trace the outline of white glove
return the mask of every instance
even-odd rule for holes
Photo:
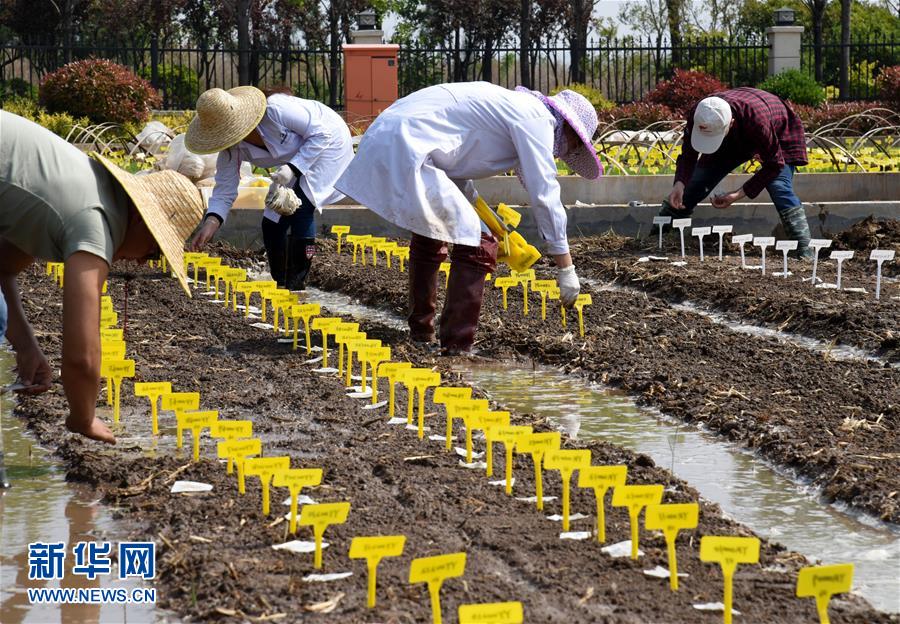
[[[576,299],[580,292],[580,283],[573,264],[569,266],[558,270],[558,283],[560,291],[560,300],[564,307],[570,307],[575,303]]]
[[[301,203],[294,191],[281,185],[274,181],[270,186],[266,197],[265,206],[280,215],[285,216],[291,216],[297,209]]]
[[[270,178],[275,182],[292,189],[297,178],[296,177],[292,169],[287,165],[282,165]]]

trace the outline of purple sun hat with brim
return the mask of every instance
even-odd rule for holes
[[[553,96],[547,96],[538,91],[532,90],[519,85],[515,90],[532,94],[539,99],[549,108],[563,118],[576,133],[582,141],[582,146],[561,158],[575,173],[589,180],[597,179],[603,172],[603,168],[592,142],[592,138],[597,129],[599,122],[595,109],[585,97],[578,93],[571,90],[563,90]]]

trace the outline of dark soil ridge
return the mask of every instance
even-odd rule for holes
[[[666,301],[637,292],[594,292],[593,305],[585,310],[586,340],[540,321],[538,312],[523,318],[520,289],[510,290],[508,313],[500,310],[500,291],[492,288],[486,297],[476,345],[483,355],[502,358],[515,352],[616,387],[678,419],[701,424],[815,485],[827,501],[840,501],[889,522],[900,523],[900,437],[897,432],[900,415],[900,371],[861,361],[829,361],[811,351],[770,339],[738,335],[700,315],[672,309]],[[326,249],[317,259],[311,279],[317,287],[351,295],[363,303],[403,314],[407,304],[407,283],[394,272],[372,271]],[[540,298],[531,294],[530,309],[540,310]],[[548,267],[542,263],[537,272],[544,273]]]
[[[845,263],[842,282],[845,286],[864,286],[869,294],[816,290],[798,282],[794,275],[784,284],[778,278],[740,269],[739,259],[730,256],[721,262],[713,260],[700,265],[696,255],[690,257],[688,266],[674,267],[666,263],[636,262],[639,255],[659,253],[656,249],[634,249],[635,245],[627,244],[617,251],[609,251],[610,236],[594,239],[581,239],[573,245],[573,254],[578,258],[580,275],[639,289],[673,303],[689,302],[723,313],[736,320],[748,320],[781,330],[795,333],[826,342],[854,346],[892,362],[900,362],[900,302],[890,298],[900,294],[895,285],[883,283],[881,302],[874,301],[874,264],[869,262]],[[820,262],[819,275],[833,281],[833,268]],[[811,272],[811,265],[791,261],[791,271]],[[781,253],[767,259],[774,270],[781,270]],[[669,249],[670,258],[681,252]]]
[[[367,415],[344,391],[338,379],[316,376],[284,345],[220,306],[186,300],[173,281],[144,279],[131,284],[128,356],[136,360],[137,381],[167,379],[180,391],[201,391],[201,408],[219,409],[222,418],[253,418],[255,434],[264,437],[268,455],[290,454],[293,465],[324,467],[324,485],[306,492],[321,501],[350,500],[353,506],[347,523],[327,529],[323,571],[353,570],[353,577],[331,584],[306,584],[300,579],[312,571],[312,558],[270,549],[286,539],[285,522],[274,522],[284,490],[273,490],[273,517],[261,517],[259,487],[250,482],[245,501],[238,498],[234,481],[211,456],[212,444],[203,442],[203,460],[191,465],[185,452],[129,446],[103,447],[64,432],[65,402],[59,389],[41,397],[23,397],[17,411],[42,444],[55,448],[68,467],[68,478],[92,484],[134,528],[132,538],[156,540],[160,607],[173,610],[186,621],[259,621],[285,614],[276,621],[369,622],[422,622],[430,617],[425,588],[405,583],[410,558],[466,549],[468,557],[466,576],[446,582],[441,599],[448,622],[460,602],[523,600],[529,622],[719,622],[722,615],[695,611],[690,603],[720,600],[721,577],[717,567],[697,560],[697,536],[704,534],[749,535],[748,530],[722,517],[717,506],[702,502],[700,528],[678,540],[679,568],[690,575],[674,595],[664,582],[644,576],[640,570],[665,563],[664,540],[643,531],[641,545],[646,554],[639,564],[603,556],[595,544],[557,539],[558,525],[543,520],[530,506],[510,499],[481,475],[460,468],[435,442],[423,446],[411,432],[382,425],[383,414]],[[735,579],[735,604],[747,622],[814,622],[814,602],[793,597],[795,572],[806,560],[764,539],[760,566],[742,566]],[[379,568],[379,608],[365,610],[365,567],[344,557],[354,534],[407,534],[407,550],[398,560],[385,560]],[[61,292],[36,270],[23,280],[23,300],[44,349],[58,364]],[[667,484],[666,502],[697,500],[696,492],[645,457],[599,441],[589,445],[594,463],[627,463],[632,482]],[[832,621],[860,623],[899,622],[897,617],[876,612],[852,594],[832,600]],[[167,491],[175,478],[213,483],[213,493],[175,497]],[[379,330],[400,358],[408,354],[418,365],[433,363],[401,341],[400,332]],[[608,509],[609,543],[628,538],[627,516],[618,508]],[[147,417],[145,401],[123,392],[123,418],[126,423]],[[516,477],[526,495],[533,490],[529,461],[516,459]],[[573,511],[593,509],[593,495],[573,490]],[[547,495],[559,495],[559,479],[546,477]],[[114,279],[110,291],[119,305],[124,288]]]

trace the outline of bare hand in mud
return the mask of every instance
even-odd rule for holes
[[[17,382],[24,386],[20,391],[26,394],[38,394],[47,391],[50,387],[52,380],[52,371],[46,358],[39,350],[35,351],[24,350],[17,353],[17,371],[18,377]]]
[[[81,422],[77,421],[70,415],[66,420],[66,426],[68,430],[82,435],[88,438],[114,445],[116,441],[115,437],[108,427],[99,419],[95,417],[86,427]]]
[[[684,184],[681,182],[676,182],[668,198],[668,202],[673,209],[679,210],[683,208],[683,202]]]
[[[190,250],[196,252],[202,250],[212,238],[219,228],[220,227],[218,219],[212,218],[206,218],[202,223],[200,228],[190,243]]]

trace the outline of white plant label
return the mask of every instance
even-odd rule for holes
[[[766,269],[766,248],[775,244],[775,237],[756,237],[753,242],[753,245],[761,248],[761,262],[762,274],[765,275]]]
[[[871,251],[869,259],[877,262],[876,292],[875,296],[876,300],[880,300],[880,291],[882,272],[882,264],[886,261],[892,261],[895,256],[895,250],[881,250],[875,249]]]
[[[791,274],[788,270],[788,252],[798,249],[799,243],[797,240],[781,240],[776,242],[775,249],[783,252],[783,269],[781,273],[775,273],[776,276],[781,276],[786,279]]]
[[[829,248],[833,241],[829,239],[811,239],[808,246],[813,249],[814,253],[813,262],[813,270],[811,280],[813,286],[815,287],[817,283],[817,266],[819,254],[819,251],[824,248]]]
[[[700,261],[704,263],[704,254],[703,237],[707,235],[711,234],[711,227],[700,227],[698,228],[693,228],[691,232],[693,236],[697,237],[699,242],[700,256]]]
[[[718,255],[718,259],[720,262],[723,258],[723,244],[724,234],[728,233],[732,233],[733,229],[733,225],[722,225],[718,226],[713,226],[711,231],[715,234],[718,234],[719,240]]]
[[[668,216],[656,216],[653,220],[653,224],[658,226],[659,231],[658,234],[658,248],[662,250],[663,239],[662,241],[663,234],[663,230],[664,226],[672,222],[672,217]]]
[[[679,229],[680,235],[681,253],[681,257],[683,261],[685,257],[685,252],[684,229],[692,224],[692,219],[688,218],[683,218],[681,219],[674,219],[672,222],[672,226]]]
[[[835,287],[839,290],[841,289],[842,267],[843,260],[851,259],[854,255],[854,250],[847,251],[837,250],[831,252],[830,259],[837,261],[837,275]]]
[[[733,235],[731,240],[733,244],[738,244],[740,253],[741,261],[741,268],[747,268],[745,262],[745,244],[753,242],[753,234],[744,234],[742,235]]]

